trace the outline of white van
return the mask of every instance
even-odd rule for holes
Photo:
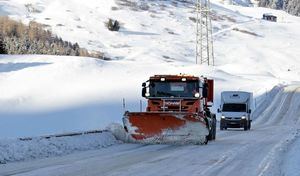
[[[251,111],[253,98],[253,94],[249,92],[235,91],[225,91],[221,93],[221,102],[220,109],[218,109],[218,112],[221,113],[220,127],[220,131],[229,128],[244,128],[245,131],[250,130],[251,126]]]

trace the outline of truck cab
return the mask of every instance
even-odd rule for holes
[[[160,111],[167,112],[169,111],[174,112],[178,111],[181,112],[185,112],[196,113],[204,111],[203,107],[210,106],[207,104],[212,104],[213,100],[213,80],[206,79],[202,81],[197,77],[185,75],[156,75],[151,77],[147,82],[143,83],[143,87],[142,96],[148,99],[148,105],[146,111],[149,112]],[[201,99],[206,100],[202,103]]]
[[[221,93],[221,102],[220,109],[218,109],[218,112],[221,113],[220,127],[220,131],[229,128],[243,128],[246,132],[246,130],[250,130],[251,126],[251,110],[252,106],[253,94],[249,92],[235,91],[225,91]]]

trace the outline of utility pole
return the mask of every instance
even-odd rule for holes
[[[214,66],[214,57],[213,44],[212,31],[212,27],[210,15],[210,8],[211,8],[210,4],[210,0],[196,0],[196,6],[197,20],[196,45],[196,64],[205,64]]]

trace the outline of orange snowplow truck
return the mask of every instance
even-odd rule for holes
[[[124,128],[128,135],[127,134],[129,142],[148,143],[152,144],[163,143],[183,143],[206,144],[210,140],[214,140],[216,136],[216,119],[215,114],[211,113],[209,109],[213,102],[213,80],[207,79],[202,77],[198,77],[187,75],[157,75],[150,77],[150,79],[142,84],[142,96],[149,100],[146,108],[146,112],[125,112],[123,119]]]

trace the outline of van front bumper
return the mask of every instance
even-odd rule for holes
[[[220,122],[222,127],[227,128],[243,128],[247,123],[247,119],[234,120],[228,119],[224,118],[226,119],[221,119],[221,121]]]

